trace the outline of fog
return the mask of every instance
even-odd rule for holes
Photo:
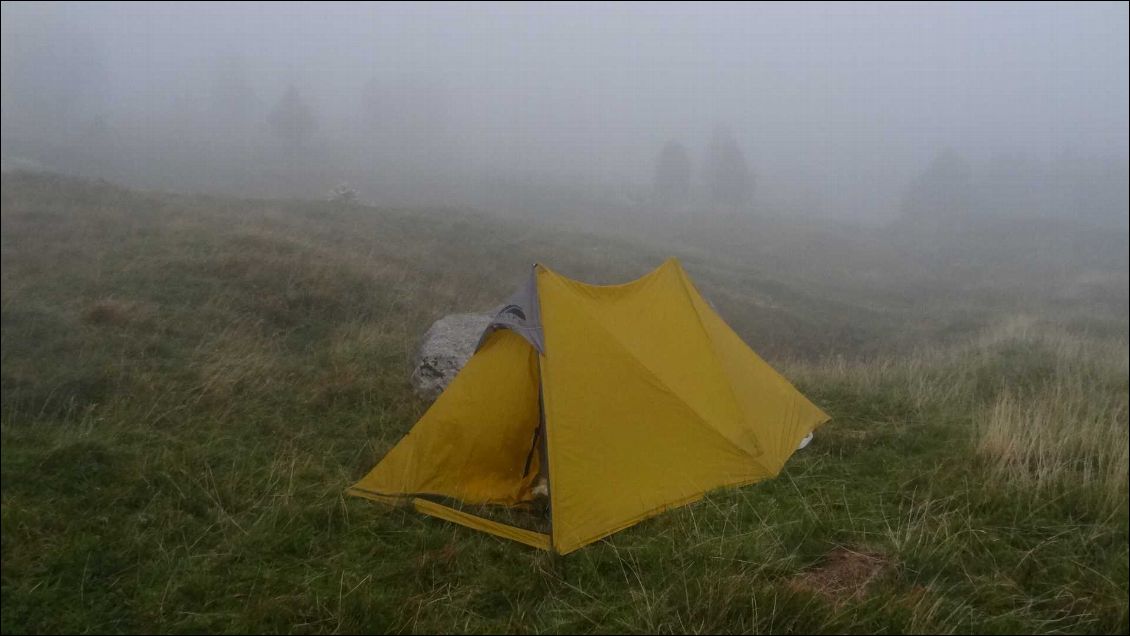
[[[4,3],[3,8],[3,151],[5,168],[28,167],[113,179],[130,185],[185,191],[319,198],[343,181],[366,203],[453,205],[552,215],[627,208],[687,215],[722,209],[728,214],[811,217],[872,224],[944,215],[1062,216],[1084,223],[1125,227],[1127,211],[1128,101],[1128,13],[1126,4],[562,4]]]

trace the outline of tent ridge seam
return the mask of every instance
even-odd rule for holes
[[[609,340],[617,345],[633,363],[645,372],[647,376],[661,386],[692,414],[706,429],[712,432],[734,450],[752,460],[756,461],[757,457],[737,444],[727,436],[723,434],[704,417],[695,407],[690,404],[675,390],[666,382],[656,374],[629,348],[613,333],[597,320],[591,314],[583,305],[579,305],[575,308],[586,316],[589,322],[608,336]]]
[[[712,360],[718,372],[725,382],[735,411],[745,420],[749,421],[749,416],[737,398],[732,378],[723,368],[718,352],[717,345],[707,329],[692,293],[705,300],[701,293],[695,288],[681,266],[678,269],[680,286],[688,301],[692,311],[705,339],[709,346]],[[758,455],[749,454],[755,460],[765,452],[757,438],[753,440]]]

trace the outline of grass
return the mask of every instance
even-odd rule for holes
[[[45,175],[4,175],[2,196],[2,420],[2,632],[21,632],[872,632],[1128,632],[1127,395],[1125,256],[1069,267],[1057,261],[1047,277],[1029,254],[1012,270],[997,252],[978,271],[978,252],[963,243],[960,263],[947,268],[934,250],[925,263],[875,237],[849,234],[832,243],[804,227],[698,228],[642,239],[617,238],[451,210],[391,210],[294,201],[260,201],[147,193]],[[406,383],[417,338],[440,314],[491,307],[520,281],[530,263],[538,259],[574,276],[598,282],[633,278],[674,253],[733,326],[835,418],[775,481],[711,494],[561,559],[437,520],[342,496],[344,488],[374,464],[426,408]]]

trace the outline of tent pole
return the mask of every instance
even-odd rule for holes
[[[539,465],[539,470],[544,473],[549,501],[547,508],[547,514],[549,521],[550,553],[557,554],[553,541],[553,529],[552,484],[550,479],[548,445],[546,429],[546,423],[543,392],[543,377],[541,363],[541,357],[538,356],[538,397],[539,419],[539,434],[542,460]]]

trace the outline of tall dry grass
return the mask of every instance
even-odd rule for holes
[[[1087,492],[1108,506],[1126,505],[1130,459],[1128,440],[1128,350],[1126,338],[1075,333],[1028,316],[1013,316],[958,346],[927,346],[907,355],[853,361],[838,357],[815,363],[795,362],[787,365],[787,374],[809,387],[823,387],[821,391],[871,397],[875,402],[893,402],[908,419],[969,421],[971,448],[987,470],[989,480],[1045,495]]]
[[[1124,340],[1097,341],[1059,331],[1038,330],[1028,327],[1016,334],[1021,341],[1049,352],[1052,359],[1051,373],[1032,384],[1004,387],[976,418],[976,451],[988,463],[993,477],[1048,493],[1074,487],[1093,490],[1111,505],[1126,501],[1130,452],[1128,436],[1127,348]]]

